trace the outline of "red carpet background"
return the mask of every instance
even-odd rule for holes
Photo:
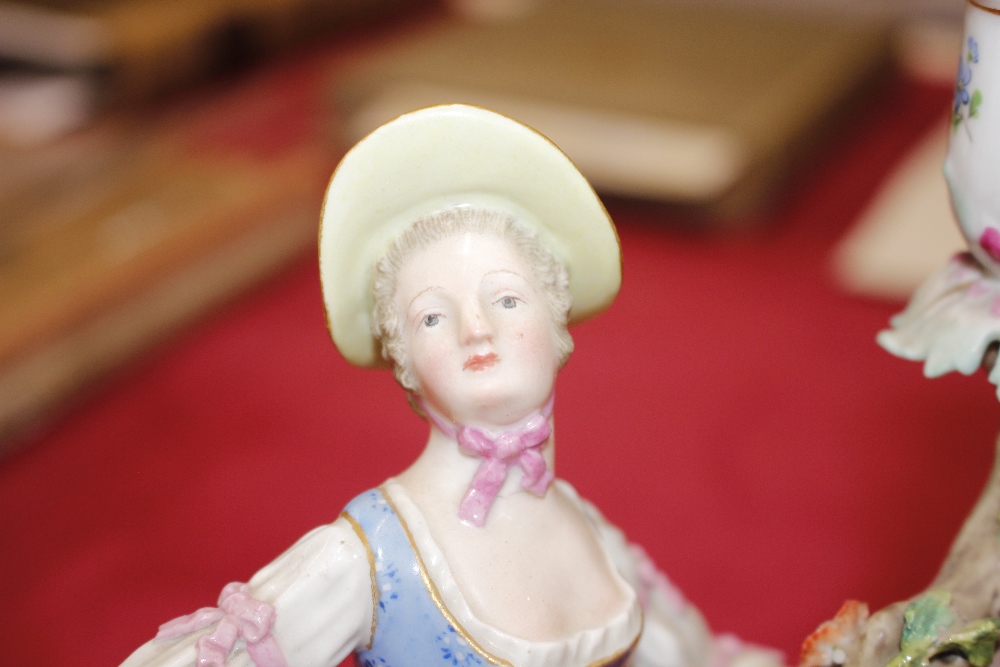
[[[892,358],[875,346],[874,335],[902,305],[868,302],[839,293],[828,276],[828,253],[896,161],[945,110],[950,92],[891,81],[822,163],[809,171],[763,231],[734,238],[679,232],[668,214],[612,202],[623,246],[625,273],[621,296],[610,311],[573,331],[578,348],[558,382],[558,472],[643,546],[703,611],[714,628],[778,647],[795,660],[801,639],[850,596],[878,606],[914,593],[929,581],[988,475],[998,425],[997,398],[983,375],[924,380],[919,365]],[[357,370],[339,358],[324,329],[315,256],[308,256],[253,295],[230,306],[115,378],[21,453],[0,464],[0,662],[6,665],[93,667],[118,664],[166,620],[214,602],[224,583],[246,579],[312,527],[333,520],[348,499],[399,471],[418,454],[427,432],[387,373]]]

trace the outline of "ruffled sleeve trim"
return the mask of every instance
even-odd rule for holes
[[[372,610],[371,572],[364,545],[346,520],[341,518],[331,524],[314,529],[252,578],[246,588],[253,599],[270,605],[274,610],[274,621],[269,632],[283,653],[289,667],[327,667],[338,664],[352,652],[370,641]],[[175,639],[149,641],[126,660],[122,667],[194,667],[197,641],[215,628],[215,623]],[[245,640],[239,639],[227,660],[227,667],[249,667],[253,664],[247,653]]]

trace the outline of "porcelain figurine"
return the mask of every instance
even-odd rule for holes
[[[409,113],[376,130],[348,153],[334,174],[326,196],[320,236],[321,273],[328,324],[337,349],[354,365],[391,367],[416,411],[428,420],[429,436],[423,454],[403,473],[356,497],[332,523],[315,529],[245,584],[229,584],[217,604],[171,622],[124,663],[128,667],[211,665],[333,667],[353,652],[363,666],[494,665],[508,667],[662,666],[679,667],[760,667],[781,664],[773,652],[743,645],[732,637],[713,638],[699,614],[643,554],[567,483],[554,477],[554,380],[574,347],[566,325],[599,313],[615,299],[621,281],[620,250],[611,220],[586,180],[553,144],[526,126],[484,109],[450,104]]]
[[[954,370],[969,375],[984,366],[992,382],[1000,387],[1000,367],[995,363],[1000,337],[1000,93],[1000,0],[969,0],[964,38],[953,102],[949,151],[944,168],[956,217],[970,250],[957,256],[918,289],[904,312],[893,318],[890,329],[879,333],[878,342],[891,353],[909,360],[923,361],[925,375],[933,378]],[[983,667],[995,663],[1000,607],[1000,461],[998,455],[986,488],[952,546],[941,571],[926,591],[871,615],[864,604],[849,600],[834,619],[822,625],[804,644],[802,662],[804,667],[869,667],[927,665],[932,662]]]

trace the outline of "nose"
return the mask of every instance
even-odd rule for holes
[[[461,314],[460,341],[461,345],[469,345],[484,341],[492,341],[493,335],[493,330],[480,305],[478,300],[470,300],[463,308]]]

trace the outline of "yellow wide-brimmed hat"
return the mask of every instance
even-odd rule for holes
[[[320,228],[320,271],[329,330],[339,351],[352,364],[369,367],[383,364],[377,341],[372,336],[373,268],[393,237],[427,214],[464,205],[504,210],[535,233],[568,269],[572,298],[571,323],[581,321],[609,307],[621,285],[620,247],[612,221],[591,186],[567,157],[545,137],[517,121],[485,109],[462,105],[441,105],[408,113],[378,128],[349,151],[335,170],[326,194]]]

